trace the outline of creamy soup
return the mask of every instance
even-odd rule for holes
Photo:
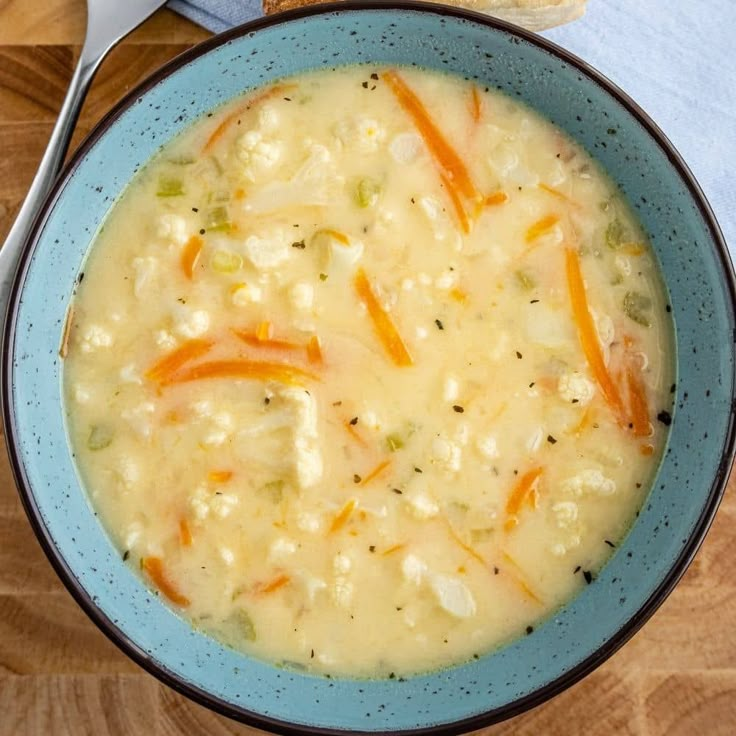
[[[165,148],[139,173],[113,208],[96,240],[74,299],[62,344],[70,433],[75,456],[95,508],[130,567],[195,626],[256,657],[320,673],[392,678],[462,662],[527,633],[594,579],[623,536],[645,497],[666,438],[673,376],[669,311],[648,240],[621,195],[587,154],[550,123],[506,96],[454,77],[417,70],[360,67],[304,75],[252,93],[202,118]]]

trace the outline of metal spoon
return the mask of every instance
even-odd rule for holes
[[[63,163],[81,106],[94,76],[102,60],[113,47],[164,4],[167,0],[87,0],[87,26],[85,39],[75,71],[45,152],[24,202],[0,252],[0,326],[3,322],[8,308],[10,289],[18,264],[25,249],[28,236],[37,214]]]

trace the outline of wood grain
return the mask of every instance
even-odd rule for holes
[[[133,664],[88,620],[57,579],[34,538],[14,488],[4,452],[0,456],[0,736],[253,736],[259,732],[215,715],[166,688]],[[680,585],[656,615],[632,641],[590,677],[548,703],[507,723],[477,732],[474,736],[727,736],[736,732],[736,496],[733,479],[723,505],[702,550]],[[0,0],[0,242],[6,233],[29,184],[58,112],[84,32],[83,0]],[[103,66],[83,110],[73,145],[77,145],[94,124],[125,92],[161,64],[209,34],[166,10],[159,12],[110,54]],[[306,0],[265,0],[269,13]]]

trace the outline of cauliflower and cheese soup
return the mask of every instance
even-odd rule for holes
[[[669,309],[648,240],[617,189],[586,153],[549,122],[502,94],[451,76],[421,70],[359,67],[305,74],[250,93],[201,119],[163,149],[133,180],[101,228],[74,298],[62,346],[70,433],[75,457],[95,507],[127,563],[193,625],[252,656],[318,673],[392,678],[462,662],[527,633],[591,581],[631,525],[661,456],[670,418],[673,366]]]

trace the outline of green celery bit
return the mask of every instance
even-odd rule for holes
[[[386,443],[389,451],[394,452],[404,447],[404,441],[401,436],[395,433],[391,433],[386,438]]]
[[[533,289],[536,285],[536,281],[531,275],[524,271],[520,270],[515,272],[515,275],[517,282],[522,289],[529,291]]]
[[[652,306],[652,300],[647,296],[635,291],[630,291],[625,294],[623,305],[623,310],[627,316],[635,322],[646,327],[650,327],[650,319],[648,313]]]
[[[227,207],[223,206],[219,206],[208,210],[205,228],[210,232],[217,231],[228,231],[231,229],[232,225]]]
[[[182,181],[179,178],[162,175],[159,178],[158,188],[156,194],[159,197],[167,197],[182,196],[184,193]]]
[[[624,237],[624,230],[623,226],[618,218],[616,218],[609,223],[606,229],[605,236],[606,245],[607,245],[609,249],[615,250],[621,247]]]
[[[494,533],[494,528],[484,528],[482,529],[475,529],[471,530],[471,544],[475,545],[487,542],[493,537]]]
[[[209,192],[207,199],[208,203],[216,203],[227,202],[231,200],[230,194],[226,191],[221,190],[214,192]]]
[[[90,432],[87,442],[88,449],[95,451],[104,449],[111,445],[114,435],[113,429],[106,425],[93,425]]]
[[[227,618],[228,623],[236,627],[239,634],[247,641],[256,641],[256,630],[252,619],[248,613],[242,609],[238,609]]]
[[[243,259],[239,254],[223,249],[219,249],[213,253],[211,261],[211,267],[216,271],[222,273],[233,273],[239,270],[243,265]]]
[[[178,154],[168,159],[168,162],[175,165],[182,165],[180,166],[195,164],[195,158],[188,154]]]
[[[358,182],[355,193],[355,198],[358,205],[363,208],[373,207],[378,201],[381,191],[381,187],[380,183],[370,178],[363,178]]]
[[[277,480],[270,481],[265,484],[263,488],[265,492],[269,495],[274,503],[280,503],[283,497],[283,493],[285,482],[282,478]]]

